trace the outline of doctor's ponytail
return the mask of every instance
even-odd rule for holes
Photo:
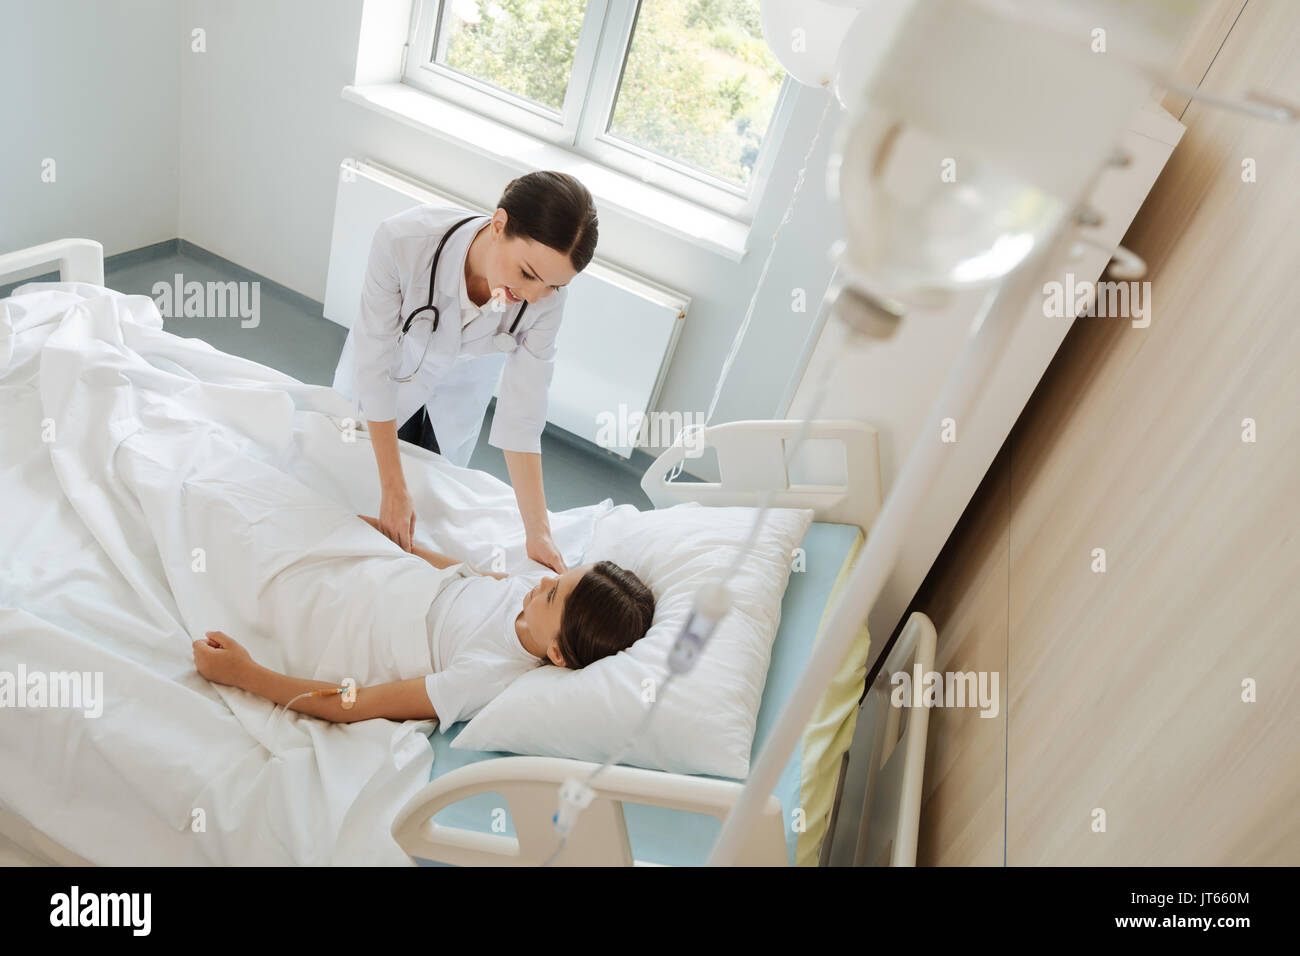
[[[598,239],[598,217],[593,199],[587,188],[573,176],[557,171],[538,171],[510,180],[497,205],[508,213],[504,233],[506,239],[518,236],[538,242],[568,256],[575,271],[581,272],[593,258]]]

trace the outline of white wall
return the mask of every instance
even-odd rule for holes
[[[206,31],[207,53],[184,53],[182,65],[180,236],[320,301],[324,296],[338,164],[345,157],[372,159],[471,201],[490,206],[517,171],[341,100],[341,89],[354,81],[363,0],[188,0],[181,6],[182,34],[200,26]],[[659,403],[664,411],[705,412],[724,355],[738,327],[829,93],[800,87],[798,104],[757,219],[749,253],[739,264],[602,208],[599,256],[692,295],[693,304]],[[774,415],[831,273],[827,250],[840,233],[839,215],[824,193],[827,151],[841,111],[833,105],[798,208],[783,234],[764,297],[714,420]],[[791,312],[791,289],[806,288],[810,304],[805,314]]]
[[[84,0],[0,0],[0,252],[69,236],[96,238],[111,255],[177,236],[179,184],[178,167],[179,69],[178,7],[166,0],[103,3]],[[54,159],[55,182],[42,182],[42,163]]]

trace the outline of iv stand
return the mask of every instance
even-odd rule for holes
[[[1069,246],[1076,219],[1064,214],[1056,229],[1046,237],[1041,248],[990,290],[971,326],[971,330],[954,367],[930,409],[925,423],[868,534],[866,545],[842,591],[827,626],[729,815],[706,863],[711,866],[733,865],[746,835],[774,787],[801,734],[877,598],[899,555],[906,531],[944,462],[949,445],[939,440],[941,420],[948,417],[960,422],[977,402],[1023,312],[1026,301],[1038,287],[1047,265],[1058,263]]]

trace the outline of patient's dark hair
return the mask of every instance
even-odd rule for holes
[[[595,564],[577,583],[567,597],[561,619],[557,644],[567,666],[577,669],[627,648],[646,633],[652,622],[655,604],[652,592],[636,575],[609,561],[602,561]]]
[[[587,188],[573,176],[556,171],[537,171],[512,180],[506,187],[497,205],[508,213],[504,234],[507,239],[518,236],[538,242],[568,256],[575,271],[581,272],[593,258],[598,239],[598,217],[593,199]]]

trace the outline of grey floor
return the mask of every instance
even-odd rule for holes
[[[308,383],[331,385],[334,371],[347,332],[322,316],[320,304],[261,280],[258,326],[244,329],[239,318],[166,318],[165,329],[180,336],[201,338],[220,350],[268,365]],[[652,506],[639,487],[640,476],[653,459],[639,451],[628,461],[548,424],[541,440],[547,501],[550,510],[558,511],[611,498],[615,504],[632,503],[645,510]],[[106,285],[123,293],[151,295],[156,282],[172,284],[178,272],[185,281],[246,281],[260,277],[203,251],[183,246],[146,254],[131,253],[107,260],[105,274]],[[492,412],[491,406],[469,465],[509,482],[503,452],[487,444]]]

